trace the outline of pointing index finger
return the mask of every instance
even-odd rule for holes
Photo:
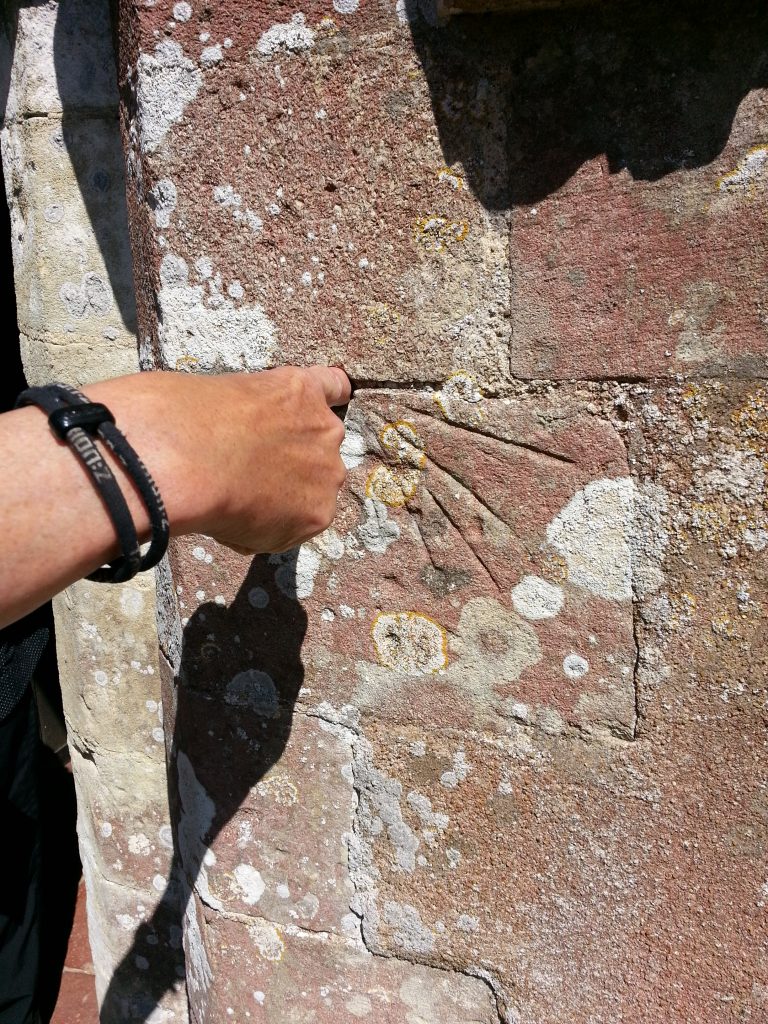
[[[313,366],[310,370],[323,389],[328,405],[332,407],[346,405],[351,397],[351,384],[347,375],[342,368],[326,366]]]

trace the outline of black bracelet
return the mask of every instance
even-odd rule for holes
[[[101,582],[125,582],[140,572],[154,567],[166,553],[169,539],[169,524],[162,499],[152,477],[135,451],[115,424],[113,415],[104,405],[91,402],[77,390],[66,385],[54,384],[48,386],[31,388],[20,394],[16,406],[35,404],[48,413],[49,423],[56,436],[68,444],[89,473],[103,500],[113,522],[122,551],[122,557],[90,574],[87,578]],[[135,484],[147,509],[151,527],[151,540],[147,552],[142,556],[135,527],[125,499],[115,478],[95,444],[94,435],[98,435],[120,461]]]

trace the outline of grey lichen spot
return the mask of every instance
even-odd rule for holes
[[[410,904],[403,904],[392,901],[387,901],[384,906],[383,917],[385,923],[393,929],[392,940],[395,946],[407,953],[426,955],[433,951],[435,944],[435,935],[423,924],[418,910]]]
[[[468,933],[478,931],[480,923],[478,918],[474,916],[466,914],[462,914],[458,916],[456,923],[458,929]]]
[[[279,698],[275,684],[271,676],[261,670],[249,669],[235,675],[226,687],[225,699],[228,704],[241,707],[247,707],[266,717],[274,717],[279,711]]]
[[[359,797],[357,824],[359,837],[368,849],[368,860],[370,856],[370,841],[385,832],[392,846],[396,868],[406,872],[414,872],[416,865],[416,854],[419,847],[419,839],[403,818],[401,807],[403,792],[401,783],[387,776],[373,765],[370,746],[367,741],[361,741],[355,745],[353,765],[354,778]]]
[[[146,153],[153,153],[157,151],[171,127],[182,119],[187,105],[194,100],[203,82],[202,73],[192,60],[185,56],[181,46],[173,40],[165,40],[156,46],[154,54],[141,54],[137,63],[137,116],[141,149]]]
[[[400,530],[396,523],[389,519],[386,506],[376,498],[366,498],[364,502],[365,521],[356,529],[364,546],[370,553],[383,554],[392,543],[400,537]]]
[[[264,57],[270,57],[281,51],[297,53],[307,50],[314,45],[315,35],[314,31],[306,25],[306,20],[304,14],[296,12],[288,23],[275,24],[261,36],[256,48],[258,54]]]
[[[163,229],[169,227],[171,215],[177,206],[177,188],[171,179],[163,179],[157,182],[149,194],[148,203],[154,214],[157,227]]]
[[[80,283],[66,282],[60,289],[60,296],[70,316],[79,319],[94,315],[101,316],[109,312],[114,302],[113,294],[109,284],[93,271],[84,275]]]
[[[440,777],[440,784],[446,788],[452,789],[456,788],[461,782],[465,781],[472,767],[466,761],[465,755],[463,751],[458,751],[453,758],[453,768],[442,773]]]

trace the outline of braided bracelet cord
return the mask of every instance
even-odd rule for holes
[[[113,522],[123,554],[109,565],[96,570],[86,578],[100,582],[125,582],[141,571],[154,567],[166,553],[169,537],[169,524],[162,499],[152,477],[131,445],[114,423],[114,417],[104,405],[90,403],[77,389],[61,384],[27,389],[18,397],[17,406],[36,404],[48,414],[50,425],[55,434],[69,445],[89,473],[103,500]],[[147,509],[151,527],[151,541],[146,554],[142,556],[136,530],[128,506],[116,480],[93,440],[93,433],[98,434],[122,464],[136,485]]]

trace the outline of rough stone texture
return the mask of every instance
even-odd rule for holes
[[[184,927],[191,1017],[199,1024],[227,1019],[536,1022],[575,1024],[733,1022],[766,1020],[766,647],[759,624],[766,596],[766,427],[764,282],[766,14],[757,4],[605,4],[578,11],[470,18],[431,28],[415,3],[208,5],[124,2],[122,13],[124,129],[144,362],[199,373],[296,361],[342,361],[359,385],[346,413],[348,481],[333,528],[293,553],[247,562],[202,537],[176,542],[161,590],[163,701],[174,795],[174,872],[186,900]]]
[[[9,8],[2,44],[2,154],[12,226],[15,281],[24,368],[30,385],[60,379],[76,385],[138,369],[135,317],[124,193],[124,167],[117,122],[117,94],[108,5],[72,1]],[[171,844],[159,680],[153,580],[139,579],[114,589],[81,582],[55,601],[58,656],[69,742],[78,797],[78,830],[87,886],[91,936],[98,992],[102,998],[112,982],[112,1009],[106,1008],[102,1020],[185,1020],[185,991],[148,1003],[148,978],[183,962],[178,915],[159,910],[160,925],[154,932],[142,932],[139,921],[152,916],[166,888]],[[117,967],[127,955],[129,968]]]

